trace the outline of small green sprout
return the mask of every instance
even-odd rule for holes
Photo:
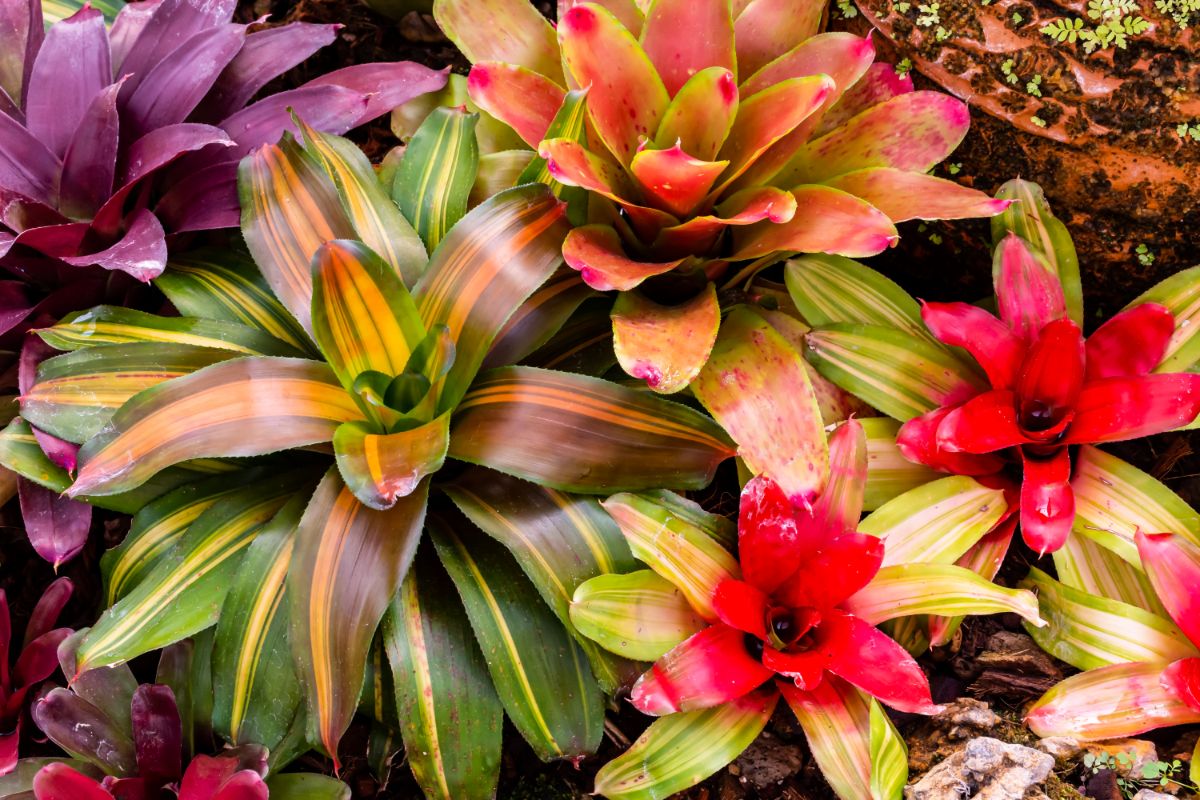
[[[918,4],[919,15],[916,21],[917,26],[928,28],[940,24],[940,4],[936,2],[928,4]]]
[[[912,70],[913,66],[911,59],[906,57],[893,66],[897,77],[902,77]]]
[[[962,169],[962,163],[949,163],[945,166],[947,170],[950,175],[956,175],[960,173]]]
[[[1015,64],[1013,59],[1009,58],[1002,62],[1000,68],[1005,77],[1006,82],[1011,85],[1016,85],[1020,80],[1019,76],[1017,76],[1014,70]]]
[[[1153,251],[1145,244],[1141,243],[1136,246],[1135,250],[1139,263],[1144,266],[1150,266],[1155,262],[1156,257]]]
[[[1184,122],[1177,125],[1175,130],[1178,136],[1183,139],[1190,139],[1195,142],[1200,142],[1200,122]]]
[[[1026,92],[1031,95],[1039,98],[1043,96],[1041,89],[1043,78],[1041,74],[1035,74],[1026,84]]]
[[[1013,23],[1019,25],[1024,21],[1024,17],[1018,12],[1014,11],[1011,17]]]
[[[1033,116],[1029,119],[1032,123],[1041,128],[1047,127],[1047,122],[1041,118],[1037,116]]]
[[[843,18],[848,19],[852,19],[858,16],[858,10],[853,4],[852,0],[837,0],[837,6]]]

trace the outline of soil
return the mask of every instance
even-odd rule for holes
[[[1200,33],[1180,31],[1159,17],[1155,33],[1130,43],[1128,50],[1087,58],[1075,47],[1053,43],[1037,32],[1046,19],[1083,14],[1085,3],[1042,0],[943,0],[945,23],[954,35],[941,42],[914,21],[916,2],[903,14],[888,0],[859,0],[862,13],[856,19],[834,19],[831,25],[863,32],[871,21],[883,30],[876,38],[884,61],[911,60],[919,86],[945,89],[971,102],[972,133],[938,173],[989,192],[1016,175],[1040,183],[1074,236],[1079,252],[1089,319],[1106,317],[1162,278],[1200,260],[1200,142],[1187,142],[1173,132],[1177,122],[1200,118]],[[923,657],[938,702],[964,698],[986,701],[1000,718],[987,735],[1027,744],[1034,738],[1019,722],[1023,708],[1072,668],[1022,644],[1024,635],[1015,615],[967,620],[952,643]],[[352,0],[242,0],[236,16],[245,23],[270,15],[269,25],[299,20],[343,25],[335,43],[280,79],[272,89],[289,88],[342,65],[379,60],[409,60],[465,72],[468,64],[425,15],[412,15],[397,23]],[[991,288],[987,222],[905,224],[900,246],[872,263],[929,301],[986,296]],[[793,715],[781,707],[762,738],[725,770],[681,796],[695,800],[836,800],[812,759]],[[506,735],[499,800],[567,800],[588,795],[596,770],[637,736],[648,721],[621,700],[599,754],[580,763],[541,764],[515,732]],[[53,571],[32,553],[13,504],[0,512],[0,588],[6,590],[18,632]],[[1112,448],[1115,453],[1157,476],[1194,506],[1200,505],[1200,456],[1187,434],[1168,434]],[[76,582],[76,592],[62,623],[79,627],[93,620],[99,606],[98,557],[124,535],[129,522],[98,511],[88,547],[62,570]],[[422,797],[399,753],[382,781],[373,776],[366,757],[367,728],[356,724],[343,740],[343,773],[356,798],[416,800]],[[955,735],[911,714],[895,718],[909,744],[914,768],[926,768],[946,755]],[[1063,767],[1045,788],[1051,800],[1083,797],[1075,788],[1104,783]],[[384,118],[353,136],[375,160],[397,143]],[[998,579],[1013,586],[1039,559],[1018,542]],[[1022,84],[1041,73],[1043,99],[1014,89],[999,65],[1011,57]],[[737,496],[721,481],[700,500],[717,512],[732,508]],[[1179,730],[1149,735],[1164,754],[1182,752]],[[330,762],[308,756],[303,768],[331,772]],[[1144,243],[1155,258],[1146,265],[1134,250]],[[133,665],[151,677],[153,663]]]

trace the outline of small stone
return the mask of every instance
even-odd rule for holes
[[[946,706],[944,710],[934,718],[935,724],[945,729],[949,738],[963,739],[994,728],[1001,721],[997,714],[984,702],[971,698],[960,698]]]
[[[1049,737],[1039,740],[1034,746],[1043,752],[1047,753],[1057,759],[1065,761],[1073,758],[1081,752],[1082,748],[1081,744],[1074,738],[1061,736],[1059,737]]]
[[[1141,789],[1131,800],[1177,800],[1171,795],[1149,789]]]
[[[1025,746],[1007,743],[990,737],[979,737],[969,741],[964,746],[928,772],[919,780],[905,789],[906,800],[946,800],[952,798],[983,800],[1026,800],[1039,794],[1036,787],[1047,779],[1054,766],[1054,758],[1048,754]]]

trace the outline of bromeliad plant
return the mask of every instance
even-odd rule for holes
[[[798,251],[867,256],[881,252],[898,239],[894,223],[907,219],[990,216],[1008,203],[925,173],[955,149],[970,124],[966,105],[948,95],[919,91],[886,64],[875,65],[872,42],[846,33],[819,33],[824,1],[655,0],[647,4],[561,1],[556,29],[526,0],[436,0],[433,12],[440,25],[474,64],[467,85],[476,105],[510,125],[540,155],[524,175],[547,174],[563,185],[586,191],[586,224],[571,231],[564,244],[564,257],[592,288],[621,291],[612,313],[617,352],[622,367],[660,393],[678,392],[696,376],[714,342],[720,317],[716,295],[707,282],[725,277],[733,264],[741,277]]]
[[[375,630],[392,603],[366,706],[381,717],[399,718],[412,769],[430,797],[487,797],[495,790],[503,713],[544,758],[578,756],[597,747],[604,723],[601,686],[612,692],[636,674],[629,663],[575,638],[566,613],[571,591],[588,576],[633,565],[618,529],[587,493],[703,486],[734,449],[720,427],[693,409],[599,379],[530,367],[480,367],[497,350],[526,352],[548,335],[538,288],[560,268],[566,209],[543,183],[511,188],[464,214],[474,166],[468,115],[449,110],[433,115],[405,152],[394,202],[361,152],[351,142],[302,127],[304,139],[259,148],[242,163],[243,232],[262,276],[251,265],[182,259],[157,281],[184,316],[170,319],[99,307],[40,333],[46,341],[71,352],[45,361],[22,405],[27,421],[83,446],[70,496],[104,499],[160,479],[179,487],[142,508],[125,543],[106,563],[111,606],[78,646],[77,670],[115,664],[216,624],[214,724],[234,744],[252,740],[273,747],[297,724],[331,756],[359,703]],[[434,546],[409,570],[426,527]],[[198,481],[197,467],[218,474]],[[286,449],[287,460],[262,458]]]
[[[711,359],[692,388],[737,441],[744,460],[764,471],[745,484],[737,527],[670,492],[613,495],[602,504],[620,526],[635,556],[651,569],[592,578],[576,589],[570,613],[578,628],[614,652],[656,662],[632,688],[633,705],[660,718],[624,755],[600,770],[595,791],[610,798],[664,797],[693,785],[735,758],[763,730],[781,694],[798,716],[824,774],[843,800],[898,797],[907,775],[904,746],[878,702],[904,712],[936,713],[926,676],[910,654],[875,625],[910,615],[1015,612],[1041,626],[1031,594],[999,587],[952,563],[1006,512],[1003,493],[961,478],[935,503],[923,488],[903,495],[860,522],[868,470],[866,434],[853,419],[837,428],[826,444],[815,399],[798,353],[750,309],[737,309],[726,322]]]
[[[1003,195],[1022,198],[1022,212],[1006,212],[995,225],[994,281],[999,318],[978,307],[960,303],[925,303],[920,306],[886,278],[854,262],[807,257],[788,266],[787,278],[793,299],[807,320],[819,329],[808,337],[809,358],[824,376],[904,424],[895,441],[906,458],[942,471],[1011,485],[1019,497],[1021,530],[1025,541],[1040,554],[1060,550],[1076,522],[1076,502],[1072,488],[1070,446],[1136,438],[1188,425],[1200,412],[1200,375],[1184,372],[1194,361],[1195,275],[1181,275],[1155,288],[1084,339],[1081,329],[1082,304],[1073,247],[1061,224],[1051,216],[1038,187],[1018,181],[1007,186]]]

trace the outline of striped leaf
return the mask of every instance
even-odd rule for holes
[[[360,503],[333,468],[328,471],[309,503],[296,530],[294,550],[287,578],[291,618],[290,633],[294,655],[307,697],[309,742],[322,746],[337,764],[337,744],[353,716],[364,681],[368,650],[390,598],[395,594],[413,558],[424,521],[428,489],[427,481],[386,511],[373,510]]]
[[[124,0],[84,0],[42,0],[41,4],[43,17],[47,25],[51,25],[69,17],[76,13],[85,6],[89,6],[101,12],[109,25],[125,5]]]
[[[304,510],[307,494],[295,493],[262,530],[248,548],[222,606],[213,647],[212,664],[214,729],[233,744],[257,743],[274,750],[286,736],[302,700],[292,658],[288,634],[288,609],[284,602],[286,578],[293,550],[293,535]]]
[[[433,253],[455,224],[466,214],[469,195],[478,169],[479,153],[475,130],[479,117],[461,108],[440,107],[432,111],[409,142],[397,170],[391,190],[392,198],[424,242],[428,252]]]
[[[221,363],[145,390],[121,407],[102,434],[90,440],[79,452],[80,469],[69,495],[110,494],[134,488],[164,467],[194,458],[249,456],[329,441],[339,424],[362,417],[351,396],[339,386],[326,364],[300,359],[248,357]]]
[[[410,287],[417,281],[427,262],[427,251],[416,231],[396,206],[371,164],[360,148],[348,139],[316,131],[301,120],[297,120],[304,139],[306,152],[320,164],[331,179],[342,201],[344,210],[360,241],[380,258]]]
[[[586,222],[588,192],[583,188],[560,183],[550,173],[546,159],[536,154],[516,180],[517,185],[536,182],[550,186],[555,195],[567,203],[569,220],[578,227]],[[567,92],[562,104],[545,133],[544,139],[564,139],[584,143],[586,135],[586,99],[587,89],[578,89]]]
[[[885,545],[884,566],[915,563],[952,564],[996,525],[1007,512],[1008,507],[1002,489],[992,489],[967,476],[949,476],[921,486],[889,501],[862,520],[857,530],[882,538]]]
[[[603,766],[596,776],[594,793],[613,800],[663,800],[697,784],[731,762],[755,740],[769,721],[778,701],[778,693],[768,687],[714,708],[671,714],[655,720],[627,751]]]
[[[1200,722],[1200,711],[1194,710],[1161,684],[1161,677],[1166,664],[1139,662],[1113,665],[1087,671],[1060,682],[1033,705],[1026,716],[1026,724],[1040,737],[1067,736],[1084,741],[1129,737],[1154,729]]]
[[[823,489],[829,473],[829,453],[820,410],[801,355],[763,318],[745,309],[735,309],[724,319],[715,347],[690,389],[697,398],[738,445],[738,455],[751,473],[765,475],[777,482],[796,502],[812,501]]]
[[[312,353],[312,346],[306,333],[291,314],[276,298],[248,254],[238,248],[226,247],[197,249],[172,257],[163,273],[153,281],[181,314],[191,317],[235,323],[254,328],[298,349]]]
[[[1083,446],[1077,455],[1071,484],[1076,503],[1075,532],[1086,536],[1140,568],[1140,559],[1133,539],[1135,532],[1177,533],[1193,542],[1200,543],[1200,515],[1168,487],[1148,474],[1112,455],[1092,446]]]
[[[871,797],[872,764],[871,707],[873,701],[847,682],[827,672],[813,691],[804,691],[780,681],[780,689],[803,729],[811,750],[824,778],[842,800],[859,800]]]
[[[135,514],[129,532],[119,545],[106,551],[101,559],[101,571],[105,586],[105,605],[111,606],[137,586],[184,535],[193,522],[216,502],[236,493],[238,489],[255,483],[267,475],[266,470],[252,468],[186,484],[153,500]]]
[[[434,517],[430,524],[439,557],[458,590],[482,651],[487,654],[487,665],[499,697],[512,723],[542,760],[574,757],[595,751],[603,731],[603,698],[584,654],[523,574],[514,559],[501,545],[461,520],[456,524]]]
[[[950,351],[904,331],[872,325],[844,324],[838,323],[816,330],[808,335],[808,358],[823,376],[885,414],[903,422],[941,406],[963,401],[986,390],[988,385],[974,366]]]
[[[712,539],[723,548],[731,553],[736,550],[738,539],[737,524],[735,520],[706,511],[700,504],[674,492],[661,489],[650,489],[638,493],[641,498],[652,503],[674,518],[678,519]]]
[[[1002,213],[992,218],[991,227],[994,245],[998,245],[1010,233],[1015,233],[1028,243],[1057,274],[1062,285],[1069,315],[1080,326],[1084,321],[1083,298],[1078,258],[1072,239],[1065,225],[1053,215],[1042,189],[1035,183],[1015,178],[1004,184],[996,193],[997,198],[1015,201]]]
[[[527,149],[514,149],[482,154],[468,200],[468,207],[472,208],[480,204],[490,197],[506,189],[527,182],[518,179],[536,154]]]
[[[564,491],[599,493],[655,487],[700,488],[708,484],[718,464],[734,451],[722,429],[704,415],[681,405],[599,379],[526,367],[510,367],[490,371],[477,379],[454,413],[449,457],[491,468]]]
[[[867,417],[858,419],[865,432],[868,457],[868,471],[864,497],[864,510],[871,511],[906,492],[940,478],[943,474],[905,458],[896,445],[896,437],[901,423],[886,417]]]
[[[1175,315],[1175,330],[1163,359],[1154,371],[1162,373],[1186,371],[1194,371],[1200,358],[1200,265],[1178,272],[1152,287],[1129,304],[1127,309],[1148,302],[1158,303],[1168,308]]]
[[[356,232],[345,212],[336,188],[321,166],[292,139],[286,138],[278,145],[265,145],[242,160],[239,166],[238,188],[242,215],[242,234],[268,285],[305,331],[311,332],[312,278],[310,264],[320,244],[337,239],[355,239]]]
[[[440,385],[439,413],[455,407],[473,380],[494,340],[512,315],[562,264],[561,247],[567,231],[563,205],[542,185],[527,185],[503,192],[474,209],[455,226],[433,254],[429,266],[413,293],[427,328],[443,323],[449,328],[456,350],[455,362]]]
[[[1083,670],[1119,663],[1142,661],[1165,664],[1177,659],[1196,655],[1196,648],[1170,619],[1122,602],[1092,595],[1066,585],[1035,568],[1021,585],[1037,593],[1042,616],[1049,624],[1043,628],[1027,626],[1030,634],[1045,651]]]
[[[69,351],[97,345],[157,342],[201,348],[226,349],[240,355],[298,356],[303,354],[294,347],[256,328],[232,322],[188,317],[165,317],[120,307],[100,305],[90,309],[69,314],[60,323],[36,331],[40,338],[55,349]]]
[[[577,271],[561,267],[556,273],[519,306],[496,336],[481,366],[486,369],[519,363],[555,337],[584,301],[597,294],[581,280]]]
[[[1059,579],[1068,586],[1092,594],[1129,604],[1164,617],[1168,616],[1145,572],[1126,561],[1110,549],[1103,547],[1087,535],[1070,535],[1063,547],[1053,554],[1055,569]]]
[[[607,693],[613,694],[636,679],[641,669],[626,659],[617,658],[575,630],[569,606],[578,587],[587,580],[606,573],[620,573],[635,569],[637,565],[619,528],[594,498],[566,494],[485,469],[472,469],[442,489],[473,523],[508,548],[559,621],[573,634],[586,653],[596,678]]]
[[[63,493],[71,486],[72,480],[66,471],[49,460],[27,421],[18,417],[0,432],[0,464],[18,475],[46,488]],[[211,462],[193,462],[185,467],[171,468],[157,473],[136,488],[126,492],[105,496],[80,498],[93,505],[126,514],[135,514],[149,502],[179,486],[195,481],[214,472],[207,467],[222,467],[227,466]],[[200,466],[207,468],[201,472]]]
[[[143,653],[177,641],[212,625],[218,619],[220,608],[246,548],[260,529],[308,478],[304,473],[285,473],[244,488],[208,509],[193,523],[165,557],[138,585],[103,614],[81,643],[77,655],[77,668],[81,670],[121,663]]]
[[[696,613],[709,622],[718,619],[711,601],[717,586],[725,579],[741,577],[738,562],[725,547],[702,528],[653,495],[623,493],[612,496],[601,504],[619,526],[634,556],[680,590]]]
[[[870,700],[870,743],[871,773],[870,784],[871,800],[900,800],[903,796],[903,790],[908,778],[908,749],[903,739],[878,701]]]
[[[36,381],[22,399],[22,416],[41,430],[71,442],[82,443],[100,433],[123,404],[144,390],[217,363],[239,357],[239,353],[230,350],[171,343],[145,343],[110,345],[84,349],[47,359],[38,366]]]
[[[322,245],[313,257],[312,326],[315,338],[331,368],[348,392],[361,373],[371,371],[394,377],[404,371],[410,356],[426,335],[413,299],[393,269],[361,242],[337,240]]]
[[[874,325],[897,329],[938,345],[922,321],[919,304],[897,284],[876,271],[856,261],[837,255],[809,254],[788,260],[785,270],[785,279],[789,295],[804,319],[810,326],[821,327],[839,323]]]
[[[1028,591],[1008,589],[994,584],[968,569],[950,564],[917,564],[884,566],[867,586],[848,599],[843,607],[873,625],[895,618],[922,615],[954,616],[1011,612],[1020,615],[1034,628],[1045,624],[1038,614],[1038,599]]]
[[[679,589],[650,569],[622,574],[597,575],[576,587],[570,607],[570,618],[575,629],[610,652],[641,661],[654,661],[706,626]]]
[[[501,756],[503,709],[467,617],[444,570],[426,544],[391,603],[383,623],[383,638],[395,690],[395,701],[409,767],[428,800],[490,800],[494,796]]]
[[[359,422],[343,423],[334,434],[333,442],[338,468],[344,481],[359,500],[370,508],[383,511],[414,491],[421,480],[437,471],[443,465],[447,449],[449,417],[447,412],[433,421],[417,427],[388,434],[377,434],[366,424]]]

